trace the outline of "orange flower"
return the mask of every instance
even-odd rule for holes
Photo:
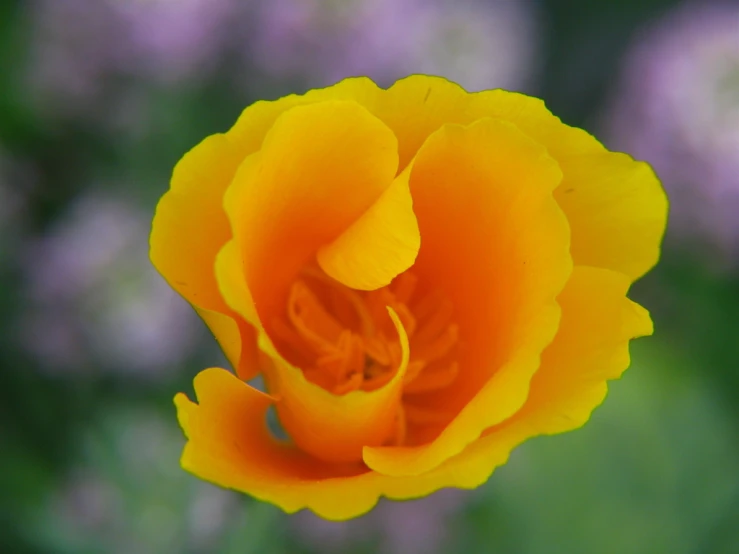
[[[174,398],[188,442],[182,457],[183,468],[209,481],[245,492],[292,512],[305,507],[328,519],[347,519],[368,511],[381,495],[397,499],[423,496],[443,487],[473,488],[484,482],[516,445],[535,435],[563,432],[581,426],[605,396],[607,380],[619,377],[629,363],[628,340],[653,332],[648,312],[625,297],[630,284],[656,263],[667,212],[666,196],[649,166],[620,153],[611,153],[586,132],[563,124],[536,99],[500,90],[470,94],[444,79],[418,75],[402,80],[385,91],[366,78],[348,79],[328,88],[249,106],[229,132],[208,137],[179,161],[170,188],[158,205],[151,237],[151,260],[171,285],[192,304],[213,332],[237,372],[208,368],[195,378],[196,405],[181,393]],[[273,405],[289,440],[280,440],[269,432],[265,417]],[[245,382],[262,373],[268,394]]]

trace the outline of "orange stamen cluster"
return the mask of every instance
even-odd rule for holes
[[[342,395],[355,390],[371,391],[384,385],[392,379],[401,362],[401,348],[397,334],[387,313],[388,305],[397,313],[410,340],[410,360],[404,379],[403,396],[418,395],[448,387],[455,379],[459,370],[455,352],[458,340],[458,326],[453,321],[453,304],[439,292],[433,292],[416,300],[417,279],[412,273],[406,272],[398,276],[389,286],[370,292],[353,290],[335,281],[316,268],[311,268],[303,272],[290,288],[285,318],[274,321],[273,329],[283,347],[287,347],[308,380],[337,395]],[[408,420],[422,425],[439,421],[439,415],[405,403],[399,415],[399,427],[404,429]]]

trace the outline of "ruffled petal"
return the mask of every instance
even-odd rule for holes
[[[667,197],[656,175],[648,164],[635,161],[625,154],[604,151],[593,154],[559,157],[565,178],[555,193],[555,197],[567,215],[572,231],[572,255],[577,264],[605,268],[620,272],[635,280],[656,264],[660,254],[660,245],[666,226],[668,207]]]
[[[457,471],[466,461],[444,467],[417,478],[394,478],[383,476],[369,470],[361,463],[328,463],[310,456],[291,444],[274,438],[266,425],[267,410],[273,405],[275,399],[251,387],[227,371],[215,367],[201,372],[195,379],[196,405],[180,392],[175,398],[179,421],[188,439],[181,460],[182,467],[197,476],[224,487],[235,489],[279,506],[289,514],[306,507],[326,519],[341,520],[356,517],[371,509],[382,495],[397,499],[416,498],[449,486],[470,488],[478,484],[474,473]]]
[[[651,320],[646,310],[625,297],[631,280],[623,274],[599,268],[576,266],[559,300],[562,307],[562,319],[557,336],[543,354],[540,368],[532,380],[529,394],[525,404],[513,417],[486,431],[484,436],[446,464],[448,470],[466,471],[471,479],[478,479],[480,483],[489,477],[495,468],[506,460],[511,450],[524,441],[537,435],[565,432],[582,426],[607,394],[607,380],[619,378],[630,363],[629,340],[651,334],[653,329]]]
[[[420,245],[420,234],[417,221],[413,209],[408,180],[411,171],[408,167],[368,210],[349,227],[345,232],[332,242],[321,247],[316,255],[318,263],[325,273],[339,282],[351,288],[361,290],[373,290],[386,286],[398,275],[412,266],[417,256]]]
[[[533,379],[527,403],[516,418],[535,428],[538,433],[557,433],[577,428],[587,421],[593,409],[601,403],[607,392],[607,380],[619,378],[629,365],[630,359],[628,346],[631,339],[653,334],[653,327],[648,311],[626,297],[631,279],[622,274],[598,268],[577,266],[559,300],[563,310],[561,328],[556,338],[543,354],[541,368]]]
[[[213,368],[202,371],[195,379],[195,390],[199,404],[192,403],[182,392],[175,397],[179,421],[188,439],[181,460],[183,468],[200,477],[225,487],[236,489],[280,506],[289,513],[308,506],[325,516],[335,518],[349,517],[370,509],[377,500],[376,487],[361,484],[361,477],[371,473],[361,464],[328,464],[312,457],[290,444],[272,437],[266,423],[267,411],[275,400],[241,381],[232,374],[222,369]],[[353,479],[355,486],[349,495],[344,487],[347,483],[347,479]]]
[[[540,369],[532,380],[530,393],[523,408],[513,417],[486,431],[485,435],[432,471],[417,476],[389,477],[368,470],[361,464],[328,464],[272,437],[266,426],[266,412],[275,400],[245,384],[225,370],[207,369],[196,377],[195,386],[199,404],[192,403],[181,393],[175,399],[181,424],[189,440],[182,457],[182,466],[196,475],[223,486],[236,489],[281,506],[285,511],[292,512],[306,507],[329,519],[346,519],[357,516],[372,508],[380,495],[398,499],[416,498],[444,487],[474,488],[485,481],[496,467],[504,463],[515,446],[538,434],[563,432],[581,426],[605,395],[608,379],[618,378],[629,365],[629,339],[652,333],[652,324],[646,311],[626,297],[629,281],[626,276],[598,268],[576,267],[559,299],[563,312],[560,328],[554,341],[544,352]]]
[[[280,115],[294,106],[328,100],[356,100],[365,105],[373,106],[380,89],[368,78],[351,78],[324,89],[313,90],[304,95],[291,95],[275,101],[260,101],[246,108],[236,123],[228,132],[208,137],[186,154],[175,168],[169,190],[159,202],[153,224],[150,242],[152,263],[173,288],[192,304],[214,334],[229,360],[243,378],[248,379],[255,374],[256,343],[254,330],[229,309],[221,298],[215,279],[213,267],[217,253],[231,236],[231,230],[223,208],[223,195],[242,161],[260,148],[266,134]]]
[[[499,90],[468,93],[459,86],[440,77],[415,75],[396,82],[375,104],[372,111],[390,127],[398,137],[401,169],[407,165],[429,135],[446,123],[468,124],[486,116],[508,121],[545,147],[549,153],[561,166],[564,177],[555,195],[571,223],[573,260],[576,265],[590,265],[619,271],[636,280],[655,264],[659,255],[659,248],[666,224],[667,200],[659,181],[646,163],[634,161],[626,155],[609,152],[593,137],[584,131],[564,124],[549,112],[541,100],[520,94]]]
[[[253,362],[256,351],[255,335],[253,330],[241,322],[222,300],[215,280],[213,267],[217,252],[230,237],[229,225],[221,206],[224,193],[242,159],[241,150],[227,135],[214,135],[206,139],[186,154],[174,169],[170,189],[160,200],[154,218],[150,240],[150,256],[153,264],[176,291],[192,304],[211,330],[234,368],[245,378],[252,377],[256,369]]]
[[[409,356],[408,338],[400,320],[392,309],[387,309],[399,336],[402,353],[402,359],[392,379],[382,387],[371,391],[356,390],[343,395],[336,395],[307,380],[301,370],[274,356],[275,362],[272,371],[267,372],[269,389],[279,399],[276,406],[281,423],[292,439],[300,448],[318,458],[330,462],[361,461],[363,447],[367,445],[378,446],[391,441],[397,433],[400,400],[404,376],[407,369]]]
[[[300,269],[313,260],[319,248],[334,241],[370,208],[393,182],[397,166],[397,142],[391,131],[359,104],[340,101],[328,101],[292,108],[279,117],[268,133],[260,151],[246,159],[237,173],[225,196],[225,205],[242,262],[244,278],[262,324],[269,333],[273,318],[285,310],[288,289]],[[320,140],[315,137],[320,128]]]
[[[418,446],[365,448],[364,460],[372,469],[387,475],[420,475],[461,451],[487,428],[511,416],[525,402],[531,377],[538,367],[541,352],[555,336],[559,320],[559,306],[555,300],[570,275],[569,230],[566,219],[551,193],[562,178],[558,165],[545,150],[509,123],[485,118],[468,127],[446,126],[429,138],[414,160],[411,175],[411,190],[423,240],[414,272],[430,289],[439,289],[449,296],[459,328],[459,374],[451,387],[413,399],[436,411],[459,413],[433,441]]]

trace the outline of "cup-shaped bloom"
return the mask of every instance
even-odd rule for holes
[[[383,91],[367,78],[348,79],[328,88],[251,105],[228,132],[207,138],[187,154],[175,168],[171,186],[158,205],[151,237],[151,259],[170,284],[194,306],[216,336],[236,372],[209,368],[195,378],[196,404],[181,393],[174,399],[187,440],[181,465],[200,477],[274,503],[291,512],[306,507],[329,519],[348,519],[369,510],[380,496],[400,499],[423,496],[443,487],[473,488],[485,481],[516,445],[531,437],[580,427],[605,396],[607,380],[619,377],[629,364],[628,340],[653,332],[648,312],[625,297],[630,284],[656,263],[667,212],[666,196],[649,166],[620,153],[609,152],[589,134],[561,123],[536,99],[498,89],[471,94],[440,77],[412,76]],[[269,430],[265,417],[273,406],[288,439],[278,439]],[[261,372],[268,391],[264,393],[246,382]]]

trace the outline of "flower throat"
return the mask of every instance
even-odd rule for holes
[[[453,320],[453,303],[438,291],[416,298],[417,278],[409,272],[398,275],[389,286],[369,292],[353,290],[330,278],[318,268],[312,267],[303,271],[290,288],[285,315],[274,322],[274,332],[302,368],[307,379],[334,394],[341,395],[357,390],[371,391],[388,383],[394,376],[401,362],[401,348],[397,333],[387,312],[388,305],[396,312],[408,335],[410,346],[410,360],[404,379],[403,395],[421,394],[444,388],[453,382],[459,370],[456,355],[459,328]]]

